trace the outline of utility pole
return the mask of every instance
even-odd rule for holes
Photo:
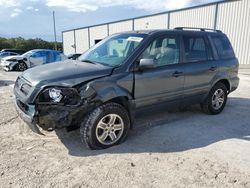
[[[55,11],[53,11],[53,20],[54,30],[54,34],[55,46],[55,50],[57,50],[57,44],[56,33],[56,29],[55,16]]]

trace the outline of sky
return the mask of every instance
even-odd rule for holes
[[[41,38],[50,41],[54,40],[53,25],[52,12],[55,11],[56,20],[57,40],[61,42],[61,32],[65,30],[108,22],[156,13],[171,10],[177,9],[218,1],[220,0],[0,0],[0,37],[6,37],[8,38],[13,37],[34,38]]]

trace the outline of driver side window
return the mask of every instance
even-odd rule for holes
[[[43,52],[42,52],[39,51],[34,53],[30,56],[34,58],[39,58],[44,57],[47,55]]]
[[[180,50],[179,39],[176,37],[162,37],[154,40],[143,53],[141,57],[141,59],[154,59],[156,66],[162,66],[166,65],[175,64],[179,63],[180,54]]]

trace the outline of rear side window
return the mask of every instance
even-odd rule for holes
[[[42,51],[40,51],[33,53],[31,56],[31,57],[36,58],[42,58],[46,57],[47,53],[46,55],[46,52]]]
[[[212,39],[217,51],[218,55],[220,59],[228,59],[233,58],[235,57],[233,49],[228,39],[224,36],[213,36]]]
[[[184,36],[183,39],[184,40],[185,56],[186,62],[190,62],[205,61],[212,59],[210,49],[207,47],[206,42],[204,38],[199,36]]]

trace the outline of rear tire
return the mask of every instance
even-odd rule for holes
[[[214,115],[218,114],[222,112],[226,104],[227,100],[228,91],[226,86],[223,83],[219,82],[211,89],[207,97],[204,101],[205,102],[201,103],[201,107],[204,113],[212,115]]]
[[[28,68],[25,62],[21,61],[15,66],[15,70],[18,71],[24,71]]]
[[[122,106],[116,103],[107,103],[98,107],[89,114],[84,120],[81,124],[80,129],[80,135],[82,142],[86,144],[90,149],[103,149],[108,148],[121,143],[125,140],[128,134],[130,127],[130,119],[127,110]]]

